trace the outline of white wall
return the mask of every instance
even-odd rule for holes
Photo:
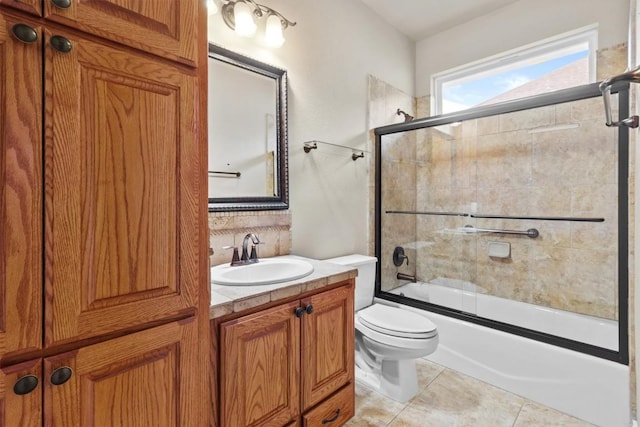
[[[503,8],[420,41],[416,45],[416,96],[430,95],[430,78],[432,74],[519,47],[549,37],[594,23],[599,22],[599,48],[607,47],[626,42],[628,35],[629,0],[521,0]]]
[[[223,23],[219,13],[209,19],[209,40],[224,47],[286,69],[289,77],[289,119],[290,207],[292,214],[292,253],[317,258],[324,258],[356,252],[365,254],[368,248],[369,174],[369,159],[352,161],[350,150],[323,145],[306,155],[302,148],[302,142],[315,139],[367,150],[367,75],[372,74],[410,94],[414,93],[414,44],[386,23],[358,0],[261,0],[262,4],[272,7],[298,24],[285,30],[286,43],[279,50],[262,47],[258,39],[240,39]]]

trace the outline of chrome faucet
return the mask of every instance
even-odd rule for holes
[[[244,236],[242,247],[242,254],[239,262],[250,263],[256,263],[259,261],[257,256],[256,245],[260,244],[261,242],[256,234],[252,233],[249,233]],[[251,239],[252,244],[251,251],[249,255],[248,248],[248,244]]]
[[[224,246],[223,249],[233,249],[233,253],[232,260],[230,264],[232,266],[238,266],[250,264],[259,262],[257,254],[256,245],[263,243],[259,239],[256,234],[252,233],[248,233],[243,239],[242,250],[242,254],[243,255],[239,256],[237,246]],[[248,246],[250,240],[252,242],[251,251],[249,254]]]

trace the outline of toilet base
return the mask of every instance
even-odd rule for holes
[[[415,359],[405,359],[403,360],[383,360],[381,369],[369,371],[356,366],[356,381],[365,386],[385,396],[401,403],[405,403],[415,396],[418,391],[417,372],[416,370]]]

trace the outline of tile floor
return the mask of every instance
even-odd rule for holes
[[[356,384],[356,413],[354,418],[346,425],[350,427],[465,427],[548,427],[552,426],[565,427],[587,427],[593,425],[460,373],[422,359],[417,363],[420,392],[409,402],[402,404],[387,398],[361,385]]]

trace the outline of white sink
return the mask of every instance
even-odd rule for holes
[[[211,282],[215,284],[233,286],[268,285],[298,279],[307,276],[313,272],[313,266],[309,262],[297,259],[280,257],[260,259],[258,263],[239,266],[231,266],[228,264],[219,265],[211,268]]]

